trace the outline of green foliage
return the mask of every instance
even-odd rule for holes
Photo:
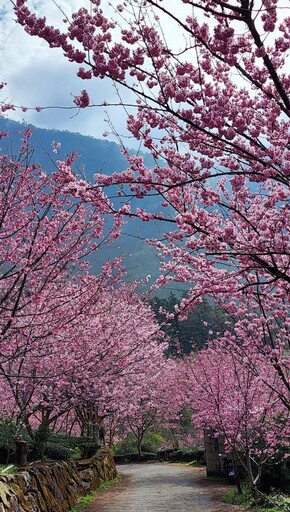
[[[141,447],[143,452],[149,452],[156,453],[161,447],[164,442],[164,441],[163,437],[159,434],[148,430],[145,434],[142,442],[142,446]]]
[[[96,443],[92,443],[90,439],[85,437],[69,436],[65,434],[57,433],[49,431],[43,424],[42,426],[33,432],[33,440],[29,442],[29,459],[34,460],[40,458],[47,458],[55,460],[62,460],[88,458],[92,456],[96,453],[98,446]],[[14,444],[12,445],[15,452],[15,445],[14,438],[11,438]],[[0,443],[0,455],[1,453],[1,441]],[[1,425],[0,427],[0,436],[1,434]]]
[[[254,499],[248,487],[244,486],[242,490],[242,493],[238,493],[237,489],[233,488],[229,489],[226,494],[223,498],[223,501],[230,504],[241,505],[247,508],[250,508],[256,512],[289,512],[290,508],[290,498],[281,494],[276,493],[272,493],[267,496],[262,494],[259,499],[259,503]]]
[[[80,438],[79,444],[78,446],[81,452],[82,459],[83,458],[89,458],[95,455],[99,448],[99,446],[96,442],[92,442],[89,438]]]
[[[136,454],[138,453],[137,449],[136,438],[133,433],[129,433],[126,438],[121,441],[115,443],[112,448],[113,450],[113,454],[116,455],[121,455]]]
[[[141,449],[143,453],[144,452],[156,453],[161,447],[164,442],[162,435],[151,430],[147,430],[143,437]],[[129,433],[125,439],[114,444],[113,449],[113,455],[123,455],[136,454],[138,453],[136,436],[132,433]]]
[[[283,493],[290,494],[290,466],[289,447],[283,447],[281,446],[279,450],[276,451],[275,455],[268,460],[263,466],[263,468],[260,481],[259,480],[258,491],[266,495],[269,495],[271,489],[275,489]],[[288,511],[290,512],[290,506]],[[255,467],[253,464],[253,468]]]
[[[198,468],[201,464],[200,462],[195,459],[190,462],[186,463],[187,466],[191,466],[194,467],[198,466]]]
[[[42,459],[44,458],[47,442],[49,438],[49,431],[47,423],[44,422],[33,433],[33,449],[35,452],[36,456],[41,458]]]
[[[48,444],[57,450],[55,452],[57,458],[58,453],[61,454],[63,449],[64,456],[66,459],[69,452],[69,458],[76,459],[84,458],[88,458],[94,455],[98,449],[98,445],[96,443],[92,442],[90,438],[84,437],[73,436],[69,436],[65,434],[50,432],[48,438]],[[45,454],[51,458],[54,458],[52,450],[51,449],[48,455],[47,450],[46,450]]]
[[[230,488],[227,492],[223,498],[224,502],[229,504],[242,505],[249,508],[253,506],[254,505],[254,501],[251,494],[249,489],[246,486],[242,488],[242,493],[239,493],[237,489],[235,488]]]
[[[213,337],[218,332],[222,333],[224,329],[226,313],[215,304],[210,302],[205,297],[202,304],[197,305],[194,311],[188,313],[187,320],[181,322],[176,315],[173,320],[167,321],[164,315],[159,312],[160,308],[171,313],[175,312],[175,305],[179,303],[179,300],[172,292],[168,298],[153,297],[150,304],[155,313],[157,319],[159,323],[167,322],[163,329],[164,329],[170,340],[169,345],[168,354],[177,356],[181,354],[189,354],[192,350],[202,348],[208,340],[208,335],[210,329]]]
[[[77,504],[71,511],[72,512],[81,512],[94,500],[96,495],[96,491],[80,498]]]
[[[290,458],[287,458],[283,460],[282,465],[282,469],[281,474],[282,472],[283,491],[287,493],[288,494],[290,494]]]
[[[272,493],[266,497],[265,500],[265,504],[263,508],[261,509],[265,512],[289,512],[290,508],[290,497],[285,496],[279,493]]]
[[[10,418],[0,418],[0,463],[7,464],[14,461],[14,457],[16,450],[16,439],[20,438],[28,441],[28,435],[25,428],[21,423],[18,425]]]
[[[44,453],[47,458],[55,460],[67,460],[71,458],[72,454],[70,449],[66,447],[56,443],[47,442],[46,444]]]
[[[1,465],[0,463],[0,473],[5,474],[12,474],[16,472],[18,468],[17,467],[17,466],[10,464],[12,465]]]
[[[77,460],[82,458],[82,452],[80,448],[80,447],[76,446],[78,447],[76,447],[72,449],[70,449],[71,459]]]
[[[60,445],[69,449],[73,450],[77,448],[80,449],[87,442],[87,438],[85,438],[77,436],[70,436],[65,434],[52,432],[49,432],[48,441],[49,442],[55,444]]]
[[[184,449],[176,450],[171,453],[169,453],[168,459],[172,461],[180,461],[187,462],[191,463],[194,462],[194,464],[200,464],[204,463],[204,450],[202,449],[197,448],[193,449]]]
[[[16,441],[21,440],[25,441],[30,449],[32,448],[31,443],[31,439],[23,423],[16,424],[11,418],[0,418],[0,464],[7,464],[15,462],[16,448]]]
[[[11,455],[15,453],[16,446],[15,445],[15,441],[17,433],[17,428],[15,423],[11,419],[7,418],[8,419],[0,419],[0,462],[9,464],[8,463],[11,458]]]
[[[81,512],[86,508],[87,508],[90,503],[94,500],[98,492],[102,492],[101,491],[106,489],[117,483],[120,479],[120,477],[117,477],[113,479],[103,483],[99,486],[97,490],[92,492],[85,496],[81,497],[78,501],[77,505],[70,511],[72,512]]]
[[[96,492],[94,492],[80,498],[77,504],[71,511],[72,512],[80,512],[84,510],[94,499],[96,495]]]

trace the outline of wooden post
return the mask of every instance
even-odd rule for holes
[[[27,464],[27,455],[28,453],[27,442],[23,440],[19,439],[17,440],[16,441],[16,454],[15,459],[16,464],[20,465],[21,466],[26,466]]]

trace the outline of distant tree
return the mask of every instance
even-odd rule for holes
[[[150,304],[155,313],[157,319],[169,339],[168,354],[179,356],[188,354],[192,351],[204,347],[208,340],[222,333],[225,328],[225,323],[226,313],[219,307],[204,297],[202,301],[193,311],[188,312],[185,319],[179,320],[178,305],[180,300],[172,293],[166,298],[160,298],[156,295],[150,300]]]
[[[180,410],[180,403],[176,396],[178,396],[176,382],[177,377],[175,361],[164,356],[164,348],[160,344],[154,347],[155,357],[150,356],[150,347],[144,349],[142,363],[137,371],[127,373],[122,395],[112,408],[112,412],[115,419],[115,435],[123,437],[131,432],[135,437],[138,454],[140,457],[142,453],[142,444],[145,434],[152,427],[171,425],[178,417]]]

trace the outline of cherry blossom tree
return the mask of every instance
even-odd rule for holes
[[[44,443],[49,429],[57,427],[64,418],[79,424],[81,431],[92,434],[97,443],[101,422],[113,413],[127,418],[131,401],[139,396],[141,380],[157,387],[157,380],[164,379],[165,365],[163,334],[152,310],[135,291],[136,283],[126,284],[122,282],[123,273],[120,259],[104,264],[98,275],[93,275],[85,256],[97,251],[100,245],[117,237],[122,220],[120,215],[106,228],[106,219],[111,211],[111,204],[100,188],[97,204],[94,189],[92,201],[88,200],[85,181],[72,182],[73,155],[66,161],[58,161],[56,171],[48,175],[36,164],[30,164],[29,159],[31,131],[27,129],[23,135],[23,144],[18,157],[0,156],[1,265],[0,272],[1,300],[0,314],[1,330],[0,388],[5,401],[2,405],[1,414],[13,417],[18,424],[24,424],[40,455],[44,453]],[[150,399],[156,417],[159,405],[152,402],[157,392]]]
[[[28,141],[30,134],[29,130],[24,135],[23,147],[17,160],[5,155],[0,156],[1,174],[0,230],[1,244],[1,308],[0,312],[1,332],[1,361],[9,360],[26,348],[25,338],[31,336],[31,325],[36,329],[41,328],[41,334],[36,332],[34,336],[44,337],[44,328],[49,336],[53,329],[57,330],[57,322],[67,323],[77,315],[73,304],[80,292],[75,283],[83,279],[83,286],[90,284],[87,277],[88,265],[84,258],[96,249],[108,235],[105,229],[105,215],[109,209],[106,200],[100,196],[99,207],[92,208],[89,204],[85,205],[68,191],[64,193],[63,186],[67,179],[67,171],[72,163],[71,157],[67,162],[58,162],[59,170],[49,176],[36,164],[29,165]],[[23,343],[18,341],[14,344],[9,343],[12,332],[21,332]],[[66,305],[67,309],[66,319],[58,317],[58,311]],[[103,272],[109,276],[111,272],[109,263]],[[81,196],[81,182],[77,188]],[[71,293],[66,293],[67,283]],[[71,299],[71,315],[68,305]],[[112,262],[112,269],[116,264]]]
[[[15,357],[3,366],[3,376],[0,382],[2,394],[6,395],[10,410],[18,422],[24,423],[31,437],[37,444],[37,448],[42,456],[48,429],[58,428],[64,417],[69,421],[71,426],[79,424],[78,431],[87,436],[95,443],[99,444],[99,431],[104,419],[118,411],[119,418],[124,413],[125,395],[128,403],[128,388],[135,397],[141,392],[139,387],[140,377],[146,382],[154,371],[161,374],[161,364],[164,359],[164,343],[161,343],[162,334],[151,310],[134,291],[134,285],[128,285],[112,283],[110,288],[104,278],[89,276],[89,281],[83,290],[84,278],[78,285],[79,294],[72,294],[74,299],[73,307],[77,313],[71,321],[67,322],[49,335],[28,345],[29,349],[19,357]],[[59,313],[62,317],[67,317],[66,304]],[[67,282],[66,296],[70,298],[70,289]],[[10,412],[3,410],[6,415]]]
[[[155,159],[155,167],[148,169],[140,156],[131,156],[124,150],[128,160],[128,170],[108,176],[97,174],[95,183],[82,182],[79,191],[78,178],[68,170],[63,190],[72,192],[77,198],[96,206],[101,192],[116,187],[120,199],[109,206],[118,221],[124,216],[158,220],[167,227],[162,241],[151,240],[161,257],[161,273],[156,285],[161,286],[171,281],[187,283],[190,287],[188,294],[175,309],[175,314],[183,315],[200,304],[205,296],[215,301],[228,314],[225,330],[183,370],[188,382],[180,396],[185,404],[195,409],[194,422],[224,435],[229,449],[239,458],[248,476],[253,492],[257,495],[262,469],[275,451],[289,439],[290,382],[289,377],[289,156],[290,79],[289,72],[290,23],[289,10],[283,0],[178,0],[174,2],[158,0],[121,0],[111,2],[110,11],[103,0],[90,0],[90,11],[80,0],[80,9],[60,28],[51,27],[48,21],[30,10],[26,0],[17,0],[15,12],[18,20],[29,34],[43,38],[52,47],[62,48],[65,58],[80,65],[78,76],[84,80],[110,79],[115,84],[127,117],[128,130]],[[74,100],[78,109],[93,105],[84,88]],[[156,211],[146,208],[145,196],[156,197]],[[123,87],[132,92],[131,105],[122,102]]]
[[[81,195],[81,181],[72,196],[71,191],[64,192],[64,187],[73,162],[73,155],[69,156],[67,162],[57,162],[57,171],[48,175],[37,164],[30,164],[30,130],[24,130],[20,154],[14,157],[2,154],[0,158],[0,236],[1,240],[0,257],[0,368],[1,388],[7,398],[9,411],[32,432],[30,418],[34,418],[36,412],[41,413],[40,422],[50,423],[54,415],[58,416],[70,408],[69,400],[62,394],[62,403],[57,392],[60,380],[67,384],[66,372],[75,370],[80,363],[80,343],[76,352],[74,329],[97,301],[100,294],[113,289],[121,279],[120,259],[106,263],[98,276],[90,275],[86,257],[98,249],[101,244],[117,236],[119,222],[106,228],[106,217],[109,210],[109,201],[100,193],[99,204],[95,207],[76,198],[75,192]]]
[[[181,314],[200,303],[203,296],[212,297],[228,311],[236,325],[234,335],[239,346],[244,343],[244,351],[249,350],[258,360],[261,353],[270,361],[284,388],[274,385],[282,402],[289,408],[289,372],[287,352],[289,348],[289,210],[288,206],[289,158],[289,118],[290,114],[289,77],[286,66],[290,41],[290,14],[283,0],[234,0],[230,3],[219,0],[181,0],[174,2],[128,0],[112,2],[110,13],[102,0],[91,0],[91,11],[83,5],[60,29],[50,26],[48,21],[30,10],[26,0],[17,0],[15,10],[18,20],[29,34],[43,38],[52,47],[61,47],[66,58],[81,65],[77,75],[83,79],[110,79],[117,85],[121,99],[123,86],[131,91],[133,111],[128,111],[128,128],[132,135],[150,151],[157,163],[153,169],[147,169],[140,157],[128,155],[128,170],[108,176],[96,175],[96,184],[82,184],[83,198],[96,204],[100,189],[115,185],[123,196],[123,206],[114,205],[115,215],[137,216],[146,221],[153,218],[172,225],[172,231],[165,233],[163,241],[152,241],[163,259],[158,286],[173,280],[190,283],[192,287],[176,312]],[[162,201],[156,211],[130,207],[132,195],[142,200],[147,195],[156,195]],[[84,89],[74,101],[80,109],[92,104]],[[77,179],[70,174],[70,187],[77,187]]]
[[[140,379],[145,382],[158,372],[162,374],[165,359],[164,352],[166,343],[161,342],[163,334],[155,319],[152,311],[134,291],[134,285],[124,285],[105,295],[90,313],[93,319],[88,322],[89,363],[82,372],[75,376],[75,391],[72,397],[72,402],[78,422],[83,432],[92,433],[98,438],[99,427],[107,424],[111,417],[117,417],[122,422],[133,396],[137,397],[143,391],[140,387]]]
[[[242,467],[247,476],[252,492],[256,498],[259,493],[259,485],[264,467],[275,457],[280,449],[285,453],[285,448],[289,443],[289,411],[284,407],[274,389],[280,386],[279,378],[271,364],[265,365],[265,360],[261,358],[258,376],[245,368],[241,361],[237,359],[235,351],[224,350],[220,345],[212,343],[207,349],[200,351],[196,358],[187,362],[187,373],[189,381],[186,391],[187,399],[194,413],[193,420],[196,426],[224,437],[226,450]],[[271,380],[272,390],[264,381],[266,375],[267,381]]]
[[[176,365],[174,360],[165,357],[164,352],[164,344],[153,347],[154,357],[151,349],[148,354],[148,346],[144,351],[143,358],[144,364],[136,371],[127,373],[122,395],[112,411],[115,422],[115,436],[122,437],[130,432],[134,434],[139,457],[141,457],[142,451],[142,443],[145,435],[148,429],[154,427],[171,425],[178,416],[180,411],[180,402],[177,398],[176,381]]]

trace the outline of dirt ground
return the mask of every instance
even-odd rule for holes
[[[142,464],[132,464],[119,466],[118,469],[121,479],[117,484],[101,492],[84,512],[245,512],[242,507],[235,505],[229,505],[221,502],[221,497],[228,489],[227,485],[206,481],[204,468],[192,467],[180,464],[146,463]]]

